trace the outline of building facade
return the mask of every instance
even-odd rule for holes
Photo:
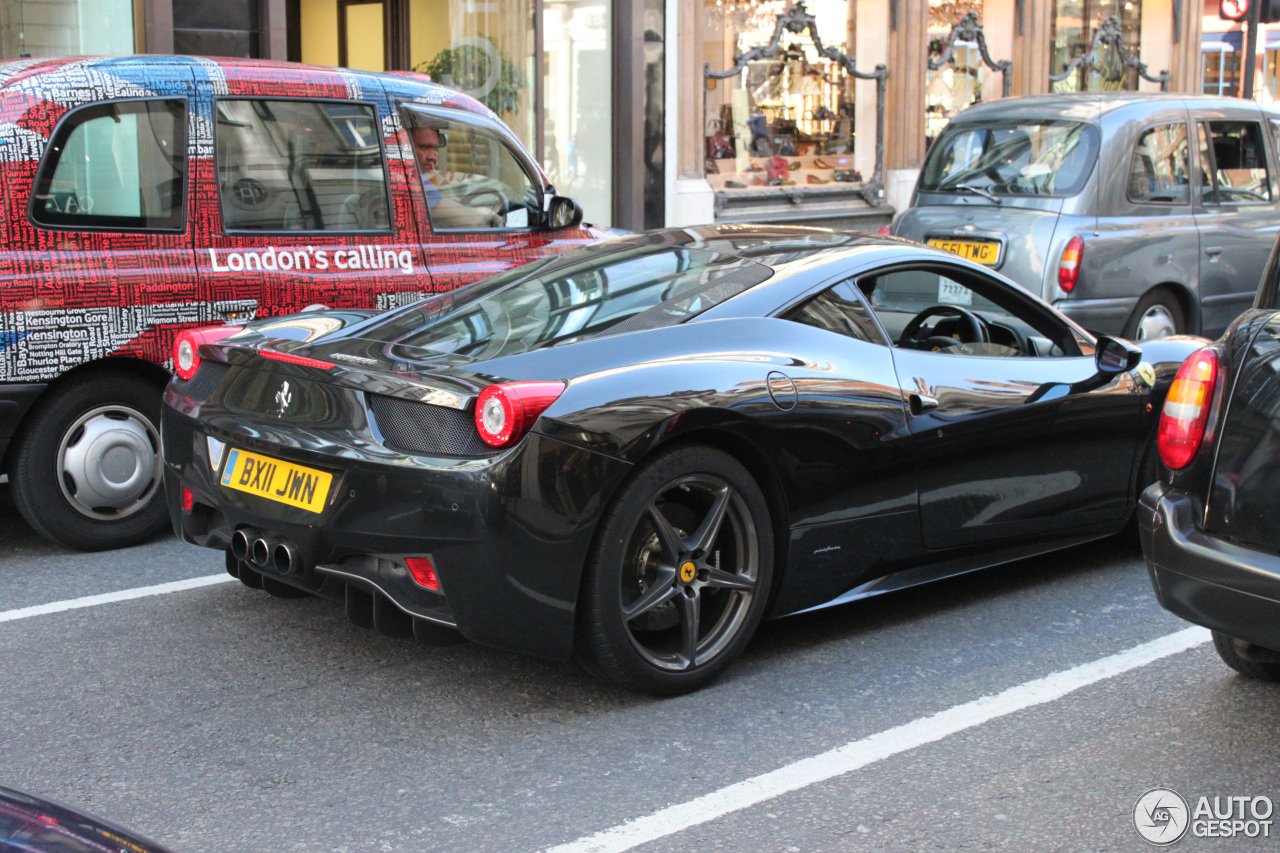
[[[466,91],[488,104],[514,129],[563,192],[580,200],[591,221],[627,228],[753,220],[790,221],[846,227],[878,227],[907,202],[928,145],[955,112],[976,101],[1041,92],[1122,89],[1240,94],[1245,64],[1242,26],[1219,18],[1214,0],[753,0],[1,0],[0,56],[168,52],[281,59],[375,70],[415,70]],[[1269,101],[1280,94],[1280,25],[1258,38],[1256,97]]]

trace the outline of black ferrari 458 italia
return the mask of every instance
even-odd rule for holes
[[[188,542],[225,551],[228,571],[278,596],[310,593],[343,601],[350,619],[388,633],[440,640],[442,634],[545,657],[575,660],[605,680],[651,694],[677,694],[706,684],[740,654],[761,620],[845,602],[1117,533],[1132,516],[1138,491],[1154,478],[1154,429],[1164,393],[1183,359],[1202,342],[1177,338],[1133,344],[1090,335],[1040,300],[976,263],[907,241],[806,228],[719,226],[646,233],[550,258],[386,314],[326,311],[180,335],[163,420],[166,489],[176,530]]]

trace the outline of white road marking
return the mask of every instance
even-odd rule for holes
[[[129,600],[172,593],[229,582],[237,580],[228,574],[219,574],[137,588],[61,601],[4,611],[0,611],[0,622],[14,621],[44,615]]]
[[[1132,649],[1010,688],[876,734],[721,789],[682,804],[671,806],[581,839],[549,849],[545,853],[619,853],[777,797],[857,770],[880,760],[1034,706],[1054,701],[1072,692],[1208,642],[1211,633],[1204,628],[1192,627],[1138,646]]]

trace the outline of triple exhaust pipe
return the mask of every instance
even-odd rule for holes
[[[270,567],[280,574],[296,574],[302,572],[302,567],[298,549],[294,544],[286,540],[277,539],[265,533],[249,528],[239,528],[233,534],[231,542],[231,552],[236,559],[261,569]]]

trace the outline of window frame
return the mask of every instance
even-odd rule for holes
[[[213,127],[213,147],[212,158],[213,190],[217,197],[221,231],[224,236],[300,236],[304,235],[359,236],[397,236],[399,229],[392,194],[392,184],[385,135],[382,129],[382,115],[377,101],[366,99],[258,95],[219,95],[212,99],[210,121]],[[377,136],[379,153],[381,160],[388,216],[388,227],[384,229],[365,229],[321,230],[304,229],[290,230],[244,229],[228,228],[220,177],[218,155],[219,129],[217,115],[218,104],[224,101],[255,101],[357,105],[371,107],[378,130]]]
[[[1194,168],[1191,151],[1192,129],[1188,120],[1184,118],[1176,121],[1166,121],[1156,122],[1143,127],[1139,132],[1131,153],[1129,173],[1126,177],[1126,200],[1135,206],[1156,205],[1175,207],[1181,205],[1186,206],[1192,204],[1192,178],[1194,174]],[[1169,127],[1181,123],[1186,133],[1186,146],[1187,150],[1186,163],[1188,171],[1187,180],[1187,198],[1183,201],[1166,201],[1146,199],[1135,199],[1129,193],[1129,179],[1132,175],[1132,164],[1139,146],[1148,133],[1158,128]]]
[[[191,99],[185,95],[171,95],[97,100],[70,110],[60,119],[49,136],[33,178],[26,207],[27,223],[35,228],[51,231],[160,234],[186,234],[190,218],[188,208],[191,179]],[[62,135],[65,129],[68,139],[74,128],[66,130],[68,125],[81,113],[111,104],[173,102],[181,103],[183,111],[182,132],[182,197],[179,207],[181,211],[178,224],[169,227],[47,223],[36,218],[36,200],[42,178],[55,155],[55,142],[66,142]],[[80,126],[85,122],[78,122],[76,126]]]
[[[407,99],[398,99],[395,106],[402,130],[409,139],[409,166],[416,178],[414,190],[427,209],[427,225],[429,234],[508,233],[530,233],[547,230],[546,209],[550,188],[540,169],[535,168],[533,160],[523,148],[516,144],[505,128],[479,115],[445,107],[423,104]],[[404,120],[405,111],[415,112],[441,121],[467,125],[491,133],[496,140],[507,149],[530,183],[539,193],[541,206],[538,212],[538,221],[522,227],[477,229],[473,228],[437,228],[431,218],[416,157],[412,152],[411,128]]]
[[[1217,207],[1265,204],[1272,205],[1277,202],[1275,187],[1276,174],[1273,170],[1267,139],[1272,133],[1270,126],[1264,128],[1261,119],[1220,117],[1201,117],[1195,120],[1197,161],[1202,173],[1210,176],[1208,198],[1203,180],[1196,182],[1198,203],[1202,207]],[[1245,125],[1251,124],[1256,126],[1262,150],[1268,197],[1264,199],[1249,199],[1233,201],[1221,201],[1217,176],[1216,154],[1213,149],[1212,123],[1227,123]],[[1205,135],[1208,146],[1201,150],[1200,141],[1201,130]],[[1204,162],[1206,153],[1208,162]]]
[[[882,276],[905,271],[923,271],[948,277],[986,299],[1000,305],[1000,300],[991,298],[990,293],[997,292],[1008,294],[1017,311],[1006,309],[1036,331],[1044,332],[1037,324],[1029,322],[1023,314],[1028,313],[1057,330],[1058,337],[1044,336],[1064,352],[1059,358],[1087,357],[1083,343],[1092,345],[1093,341],[1081,338],[1071,323],[1065,321],[1054,311],[1018,289],[1009,287],[979,271],[937,260],[928,259],[902,262],[863,271],[851,277],[854,292],[859,296],[891,350],[901,349],[898,342],[890,336],[862,287],[862,283]],[[952,355],[956,357],[970,359],[997,356]],[[1054,356],[1034,355],[1031,359],[1050,358]],[[946,355],[946,351],[941,351],[930,355]],[[974,281],[980,282],[978,287],[972,286]],[[925,353],[924,349],[912,351]]]

